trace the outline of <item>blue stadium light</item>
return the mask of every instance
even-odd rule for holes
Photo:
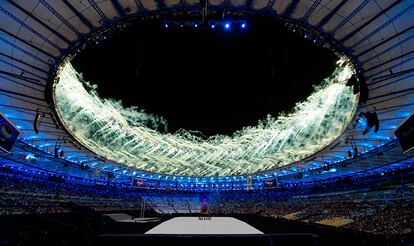
[[[246,24],[244,23],[242,23],[241,26],[242,29],[245,29],[246,28]]]
[[[225,29],[230,29],[230,24],[228,23],[225,24]]]
[[[170,26],[167,24],[164,25],[166,29],[167,28]]]
[[[211,28],[214,29],[215,27],[214,23],[212,26],[211,24]]]
[[[198,26],[198,24],[196,24],[193,26],[197,28]]]

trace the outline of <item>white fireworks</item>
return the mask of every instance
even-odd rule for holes
[[[205,140],[184,130],[174,134],[157,132],[157,127],[166,127],[167,123],[164,118],[149,114],[137,107],[125,109],[119,101],[101,99],[94,89],[88,91],[84,88],[82,76],[74,70],[70,63],[66,64],[61,72],[59,81],[55,87],[55,98],[59,115],[67,128],[76,139],[99,155],[124,165],[144,171],[169,175],[207,177],[249,174],[273,169],[285,166],[314,154],[334,141],[345,129],[351,121],[357,106],[357,95],[353,95],[352,88],[345,85],[353,73],[350,65],[341,60],[332,75],[315,87],[313,92],[305,101],[297,103],[291,113],[274,116],[269,115],[253,127],[246,127],[230,136],[216,135]]]

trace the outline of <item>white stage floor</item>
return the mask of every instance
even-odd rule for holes
[[[213,217],[209,220],[201,220],[197,217],[179,217],[168,220],[162,223],[150,230],[144,234],[218,234],[264,234],[255,228],[244,222],[234,218],[228,217]]]

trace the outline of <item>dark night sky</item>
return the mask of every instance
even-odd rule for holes
[[[319,82],[334,71],[336,58],[326,49],[315,47],[310,42],[291,34],[282,26],[276,22],[253,20],[248,22],[248,29],[227,31],[221,30],[209,31],[163,29],[162,22],[148,22],[144,24],[135,24],[125,32],[113,36],[97,47],[87,49],[76,57],[72,62],[77,70],[83,73],[86,79],[98,85],[98,93],[105,98],[121,99],[125,106],[139,106],[148,112],[165,117],[169,123],[169,131],[174,132],[179,129],[198,130],[207,136],[220,133],[229,135],[247,125],[254,125],[268,114],[277,115],[278,112],[291,110],[296,102],[303,100],[311,93],[312,85]]]

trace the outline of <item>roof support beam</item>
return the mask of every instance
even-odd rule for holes
[[[138,12],[142,12],[146,11],[146,10],[141,1],[142,0],[135,0],[136,6],[137,4]]]
[[[414,34],[402,40],[396,44],[382,51],[362,62],[360,63],[366,63],[371,60],[392,50],[399,47],[403,44],[414,38]]]
[[[328,23],[335,14],[349,1],[347,0],[342,0],[339,4],[326,15],[317,25],[318,28],[321,28]]]
[[[369,89],[370,92],[390,85],[398,83],[412,77],[414,77],[414,74],[409,74],[409,75],[399,78],[398,79],[384,84],[373,88],[371,86]],[[372,85],[371,83],[370,85]]]
[[[269,12],[267,11],[271,11],[274,5],[277,0],[269,0],[269,2],[268,2],[266,7],[265,10],[265,11]]]
[[[368,4],[371,0],[365,0],[355,9],[341,22],[331,31],[334,33],[335,33],[351,20],[354,16]]]
[[[367,72],[380,67],[384,66],[384,65],[399,59],[403,58],[412,54],[414,54],[414,50],[411,51],[406,53],[405,53],[399,56],[393,58],[387,61],[374,66],[364,70],[366,71],[364,72]],[[403,62],[404,63],[409,61],[413,59],[411,58]],[[395,67],[394,65],[393,67],[389,67],[391,68]],[[384,71],[386,71],[385,69]]]
[[[42,130],[41,133],[45,133],[54,135],[59,136],[65,136],[67,135],[62,132],[56,131],[54,131]],[[32,130],[31,128],[29,129],[21,129],[22,131],[29,132],[35,132],[33,128]]]
[[[49,110],[50,109],[48,105],[46,103],[45,105],[44,99],[40,101],[40,103],[30,100],[23,99],[23,98],[8,94],[4,93],[1,93],[0,91],[0,94],[2,94],[10,98],[24,102],[30,105],[36,105],[38,107],[43,107]],[[16,111],[18,111],[17,109]]]
[[[0,32],[2,32],[8,35],[9,36],[14,38],[36,50],[51,58],[55,59],[56,57],[48,52],[38,47],[37,47],[31,43],[21,38],[16,35],[11,33],[4,29],[0,27]]]
[[[41,125],[46,127],[49,128],[56,129],[56,127],[53,123],[47,122],[42,121],[42,122],[39,123],[39,126],[41,123]],[[32,122],[34,121],[32,119],[28,119],[18,118],[9,117],[8,119],[14,121]]]
[[[49,26],[42,21],[31,13],[19,5],[12,0],[7,0],[10,4],[32,18],[34,20],[51,32],[63,41],[68,44],[72,43],[71,42],[71,41],[61,34],[54,29]]]
[[[1,62],[12,67],[17,69],[24,73],[29,74],[42,80],[45,81],[48,79],[43,77],[42,77],[25,69],[21,68],[18,66],[3,59],[0,59],[0,63]]]
[[[408,73],[414,72],[414,68],[405,70],[395,73],[382,76],[378,77],[372,79],[373,83],[371,83],[367,86],[373,85],[386,80],[403,75],[407,74]]]
[[[37,56],[29,52],[15,44],[1,37],[0,36],[0,41],[3,42],[17,50],[18,50],[26,55],[31,57],[36,60],[41,62],[49,66],[51,65],[51,64],[47,62],[42,59],[41,59]]]
[[[44,93],[44,89],[39,89],[34,87],[28,84],[31,82],[27,83],[20,82],[18,81],[5,76],[0,75],[0,79],[3,79],[10,83],[13,83],[23,87],[30,88],[28,89],[34,90],[41,93]],[[44,87],[43,85],[42,87]]]
[[[27,139],[23,139],[24,141],[37,142],[41,141],[45,142],[50,141],[62,141],[62,139],[58,137],[59,138],[39,138]],[[68,147],[72,147],[70,144]],[[49,124],[51,123],[46,123]]]
[[[396,110],[406,107],[414,106],[414,103],[407,103],[409,104],[404,104],[393,106],[382,108],[377,108],[376,111],[379,112],[377,111],[389,110],[391,109]],[[381,114],[383,113],[378,113]]]
[[[409,31],[414,29],[414,25],[411,26],[407,28],[402,31],[395,34],[381,42],[365,50],[358,54],[355,55],[359,57],[371,51],[372,50],[377,48],[400,36]]]
[[[414,93],[414,91],[410,92],[408,92],[402,95],[396,95],[392,97],[386,98],[379,101],[372,102],[367,104],[363,105],[366,109],[369,107],[374,107],[379,104],[382,103],[387,103],[387,105],[394,105],[398,104],[401,99],[401,97],[409,95]]]
[[[57,11],[45,0],[39,0],[40,4],[41,3],[55,16],[67,27],[78,36],[80,36],[81,33],[71,24]]]
[[[33,108],[27,108],[11,105],[4,104],[0,104],[0,107],[9,108],[10,108],[18,112],[25,111],[29,111],[27,112],[22,112],[26,114],[31,114],[35,115],[35,112],[37,112],[37,109]]]
[[[344,43],[345,42],[351,38],[367,26],[383,15],[387,13],[390,10],[402,2],[404,0],[397,0],[386,8],[381,11],[362,25],[355,29],[340,40],[340,41]]]
[[[44,101],[44,98],[40,98],[29,95],[28,95],[21,93],[8,90],[2,89],[0,87],[0,92],[7,94],[9,94],[23,97],[36,100],[40,101]]]
[[[414,91],[414,87],[406,89],[405,89],[392,92],[388,93],[373,97],[370,98],[370,100],[377,99],[379,98],[391,96],[403,93],[412,92]]]
[[[95,28],[91,22],[80,12],[67,0],[62,0],[63,3],[76,15],[81,22],[91,30]]]
[[[294,13],[300,1],[301,0],[292,0],[288,5],[284,11],[282,15],[286,17],[291,17]]]
[[[384,72],[389,71],[392,73],[392,69],[410,61],[414,60],[414,56],[411,57],[396,64],[386,68],[372,75],[368,76],[368,78],[371,78],[380,74]],[[385,63],[380,65],[383,65],[389,62],[396,60],[396,58],[395,58],[388,61]],[[398,57],[399,58],[403,58],[406,54],[403,55]],[[409,52],[411,53],[414,51]]]
[[[104,23],[108,22],[108,18],[107,17],[97,4],[95,1],[96,0],[88,0],[88,1],[96,12],[96,14],[97,12],[103,23]]]
[[[381,120],[379,120],[380,123],[388,121],[399,120],[405,119],[407,117],[393,117],[391,118],[381,118]],[[377,114],[384,114],[384,112],[380,113]]]
[[[382,66],[391,62],[397,60],[401,58],[405,58],[403,57],[408,56],[414,53],[414,49],[413,51],[408,52],[396,57],[379,64],[378,64],[367,69],[365,69],[365,72],[367,72]]]
[[[0,74],[2,74],[18,79],[31,83],[35,85],[44,87],[45,85],[40,83],[41,81],[39,80],[27,77],[13,73],[1,70],[0,69]]]
[[[126,14],[121,4],[120,4],[118,0],[111,0],[111,2],[113,6],[117,12],[119,16],[124,17],[122,18],[126,17]]]
[[[361,44],[366,41],[384,28],[389,25],[402,16],[409,11],[414,8],[414,4],[411,4],[405,9],[393,17],[383,24],[367,35],[366,35],[360,40],[353,45],[352,46],[351,48],[355,49],[357,47]]]
[[[318,0],[314,1],[311,7],[310,7],[302,18],[307,22],[309,18],[319,5],[320,4],[322,0]]]
[[[33,28],[29,26],[18,18],[5,9],[0,5],[0,11],[4,13],[19,24],[23,27],[25,28],[53,47],[57,49],[60,53],[62,50],[62,48],[58,46],[53,42],[47,38],[42,35],[34,29]]]
[[[3,56],[7,58],[17,62],[25,65],[39,71],[43,73],[48,74],[48,71],[45,70],[41,68],[35,66],[26,62],[16,59],[16,58],[6,54],[2,52],[0,52],[0,56]]]

